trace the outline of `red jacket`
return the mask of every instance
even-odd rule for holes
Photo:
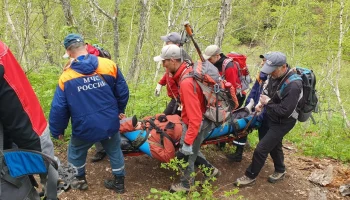
[[[166,84],[167,90],[167,95],[171,98],[175,98],[176,100],[179,96],[178,86],[177,85],[174,80],[171,76],[168,71],[163,75],[162,79],[159,82],[160,85],[165,86]]]
[[[204,96],[202,90],[196,81],[192,78],[186,78],[182,79],[183,76],[189,73],[193,69],[187,67],[187,63],[183,62],[173,77],[175,81],[180,87],[180,98],[182,106],[182,111],[181,116],[183,121],[188,127],[185,137],[184,142],[189,145],[192,145],[198,134],[202,120],[203,114],[205,111],[205,107]]]
[[[222,54],[220,55],[221,57],[219,61],[218,61],[214,64],[218,69],[221,76],[224,75],[226,81],[230,82],[235,89],[236,89],[236,93],[241,92],[246,95],[245,91],[241,91],[241,82],[239,77],[239,73],[237,63],[235,65],[234,63],[232,60],[232,59],[226,57],[226,56]],[[225,67],[225,70],[222,69]],[[226,65],[226,66],[223,65],[227,64]],[[224,70],[224,74],[223,72]]]
[[[37,97],[30,84],[25,74],[16,59],[6,45],[0,41],[0,121],[3,125],[4,129],[4,143],[5,149],[10,148],[13,142],[20,148],[41,151],[40,137],[44,131],[47,125],[47,122]]]

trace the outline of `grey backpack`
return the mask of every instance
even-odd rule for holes
[[[41,199],[35,187],[39,187],[33,176],[35,173],[45,177],[47,176],[46,193],[45,200],[57,200],[57,185],[58,175],[57,170],[58,166],[55,160],[40,152],[22,149],[15,149],[3,150],[3,144],[4,136],[2,123],[0,123],[0,169],[1,171],[0,176],[1,180],[0,191],[0,200],[39,200]]]

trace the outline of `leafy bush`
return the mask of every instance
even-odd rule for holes
[[[215,176],[210,178],[203,181],[195,181],[195,184],[190,188],[190,192],[187,193],[183,192],[175,192],[173,193],[169,191],[164,191],[158,190],[154,188],[151,188],[150,193],[147,198],[150,199],[164,199],[173,200],[178,199],[187,200],[185,199],[200,200],[204,199],[213,200],[221,198],[214,195],[220,190],[218,188],[213,186],[212,182],[216,181]],[[162,163],[160,168],[163,168],[175,171],[177,175],[183,175],[184,171],[189,164],[183,160],[179,160],[175,158],[168,163]],[[203,166],[199,166],[199,169],[197,173],[195,171],[190,177],[195,178],[199,173],[203,173],[204,175],[208,176],[212,173],[212,169]],[[239,191],[236,187],[236,189],[225,191],[224,196],[229,197],[233,199],[238,193]],[[242,196],[237,196],[236,199],[242,199]],[[170,177],[171,180],[174,180],[174,177]]]

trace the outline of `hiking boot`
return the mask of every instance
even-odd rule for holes
[[[116,176],[115,174],[114,179],[110,180],[112,179],[106,180],[104,182],[104,186],[108,189],[114,190],[117,193],[121,194],[125,192],[124,182],[124,178],[126,177],[122,176]]]
[[[215,167],[213,167],[213,170],[212,170],[210,175],[209,176],[205,176],[206,181],[207,180],[213,177],[217,177],[216,178],[220,176],[221,174],[220,170],[219,170]]]
[[[268,177],[268,182],[273,183],[274,183],[280,180],[283,180],[285,176],[286,172],[281,173],[277,172],[274,172],[273,174]]]
[[[211,181],[214,176],[215,178],[219,177],[221,174],[220,170],[216,169],[218,168],[213,167],[213,170],[211,170],[211,174],[209,175],[208,176],[204,174],[204,179],[201,181],[203,182],[207,181],[205,180]]]
[[[106,152],[102,151],[104,152],[98,152],[91,158],[91,162],[98,162],[104,159],[105,156],[107,155]]]
[[[237,147],[235,153],[226,155],[226,156],[228,159],[229,160],[233,162],[240,162],[242,161],[242,157],[244,148],[244,146],[240,146],[242,145],[238,146]]]
[[[234,183],[235,186],[242,187],[249,186],[255,184],[256,179],[255,178],[253,179],[250,178],[245,175],[237,179]]]
[[[182,183],[178,183],[176,184],[172,184],[170,188],[170,192],[172,193],[177,192],[183,192],[188,193],[190,190],[190,188],[184,187]]]
[[[72,189],[87,190],[88,188],[88,186],[85,176],[78,176],[74,177],[70,185]]]

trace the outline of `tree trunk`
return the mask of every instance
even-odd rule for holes
[[[23,50],[21,56],[20,54],[20,58],[23,60],[22,64],[24,64],[25,70],[26,71],[28,70],[28,66],[29,66],[33,63],[28,63],[28,60],[26,56],[26,49],[28,49],[30,42],[29,37],[30,39],[30,25],[31,7],[31,2],[29,1],[25,1],[23,2],[24,20],[24,39],[23,37],[24,42],[22,48]]]
[[[343,29],[343,16],[344,4],[344,0],[341,0],[340,4],[341,4],[339,16],[339,33],[338,51],[337,55],[338,63],[337,73],[336,71],[335,85],[334,90],[338,101],[341,108],[343,117],[345,121],[347,129],[348,128],[350,128],[350,123],[347,117],[346,111],[342,102],[339,89],[339,83],[341,72],[341,66],[342,54],[342,50],[343,38],[345,33]]]
[[[119,8],[120,0],[115,0],[114,11],[113,21],[114,37],[114,55],[116,62],[119,58],[119,37],[118,20]]]
[[[87,2],[88,2],[90,9],[90,16],[91,24],[95,27],[97,27],[98,21],[96,13],[94,6],[92,2],[88,0]]]
[[[139,72],[138,74],[139,68],[138,70],[139,66],[139,57],[141,53],[142,49],[145,32],[146,26],[147,17],[149,13],[150,9],[148,6],[149,0],[140,0],[141,8],[140,19],[139,30],[139,34],[137,44],[135,48],[135,51],[131,66],[128,73],[127,78],[128,80],[133,79],[134,83],[135,82],[138,80]]]
[[[60,0],[62,5],[63,10],[66,21],[66,25],[68,26],[72,26],[74,27],[76,25],[75,20],[73,14],[72,8],[71,7],[70,0]]]
[[[8,4],[9,4],[8,0],[5,0],[4,3],[4,8],[5,14],[7,18],[8,23],[11,28],[12,32],[12,34],[17,43],[17,47],[18,51],[17,52],[19,56],[18,55],[18,59],[19,63],[26,63],[25,57],[20,56],[24,54],[23,45],[19,35],[13,22],[11,16],[9,12]],[[25,72],[26,70],[25,66],[21,66],[24,67]]]
[[[215,39],[215,44],[219,46],[220,48],[222,45],[222,44],[224,37],[225,28],[228,22],[228,18],[230,13],[232,3],[231,5],[231,1],[233,0],[222,0],[221,8],[220,13],[220,18],[218,22],[217,29],[217,33]]]
[[[175,19],[172,24],[171,22],[172,20],[172,14],[174,13],[172,13],[174,6],[174,0],[171,0],[171,5],[168,13],[168,17],[167,19],[168,23],[166,35],[167,34],[170,32],[170,29],[175,22]],[[157,81],[156,80],[158,76],[159,71],[161,66],[161,62],[158,62],[157,65],[155,75],[153,79],[153,81]],[[163,42],[163,47],[165,44],[165,42]]]
[[[134,18],[136,10],[136,5],[135,1],[133,6],[133,10],[132,17],[130,21],[129,39],[127,47],[125,59],[123,64],[122,62],[122,66],[121,67],[123,71],[124,67],[128,61],[129,56],[129,52],[132,39],[133,32],[133,28]]]
[[[49,39],[49,35],[48,18],[49,17],[47,11],[47,6],[49,6],[49,1],[41,1],[40,6],[43,18],[43,33],[44,43],[46,51],[45,50],[46,56],[50,64],[53,65],[54,63],[54,62],[51,49],[51,43]]]

